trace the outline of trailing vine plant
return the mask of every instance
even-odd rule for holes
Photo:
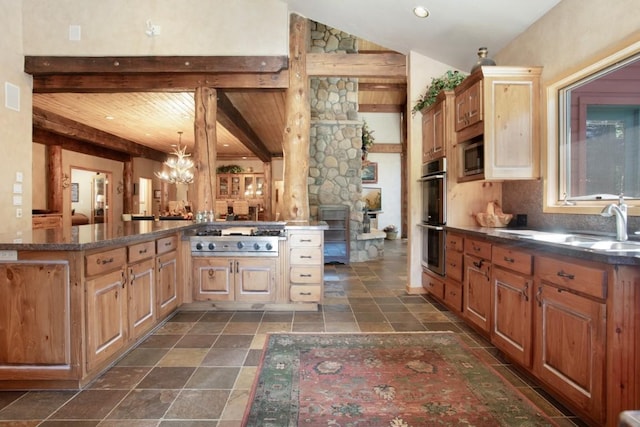
[[[425,92],[418,100],[412,109],[412,113],[414,114],[431,105],[435,102],[437,95],[443,90],[451,90],[458,86],[467,76],[457,71],[448,70],[445,74],[437,78],[432,78],[431,83],[427,88]]]

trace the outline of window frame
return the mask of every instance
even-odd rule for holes
[[[560,182],[566,182],[565,171],[560,162],[564,161],[564,156],[560,152],[560,144],[565,144],[567,124],[565,114],[560,115],[560,111],[566,111],[566,89],[574,85],[575,83],[629,58],[640,53],[640,40],[594,57],[579,68],[547,85],[545,93],[546,101],[547,143],[542,145],[542,168],[545,172],[543,176],[543,212],[548,213],[577,214],[599,214],[604,207],[613,200],[585,200],[565,202],[560,191]],[[640,216],[640,206],[629,206],[628,216]],[[562,139],[559,134],[563,134]]]

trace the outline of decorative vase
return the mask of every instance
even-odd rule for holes
[[[494,66],[496,65],[495,61],[490,58],[487,57],[488,52],[488,48],[484,47],[480,47],[478,50],[477,55],[478,55],[478,59],[475,65],[471,68],[470,72],[472,73],[477,69],[482,66]]]
[[[397,239],[397,235],[398,233],[394,231],[395,232],[386,232],[386,240],[392,240]]]

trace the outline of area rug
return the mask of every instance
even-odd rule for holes
[[[556,425],[551,420],[543,416],[538,409],[488,365],[478,358],[455,334],[446,332],[428,333],[326,334],[273,334],[268,337],[242,426],[258,427],[332,426],[349,427],[488,426],[543,426]]]

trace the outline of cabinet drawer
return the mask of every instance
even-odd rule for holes
[[[481,258],[488,260],[492,259],[491,258],[491,243],[472,239],[466,238],[464,242],[465,253]]]
[[[440,300],[443,300],[444,296],[444,282],[441,280],[435,278],[424,272],[422,274],[422,285],[427,291],[427,292],[431,294]]]
[[[320,266],[316,267],[305,267],[295,266],[290,268],[290,282],[295,283],[322,283],[322,269]]]
[[[445,257],[445,266],[446,278],[454,280],[460,282],[462,281],[463,273],[463,252],[455,252],[447,251]]]
[[[128,247],[128,259],[130,263],[136,262],[142,260],[149,258],[155,255],[155,242],[150,240],[149,242],[139,243],[141,244],[132,245]]]
[[[462,284],[454,282],[446,282],[444,290],[444,299],[445,304],[455,311],[459,313],[462,309]]]
[[[532,275],[533,257],[531,254],[517,250],[512,249],[508,247],[493,246],[492,251],[492,264],[526,275]]]
[[[535,257],[535,270],[540,279],[546,282],[560,287],[596,297],[602,299],[606,299],[607,291],[607,272],[603,269],[596,266],[586,265],[582,264],[577,260],[566,261],[561,259],[555,259],[544,257]]]
[[[317,248],[292,248],[290,254],[290,263],[293,264],[314,265],[318,265],[322,264],[322,251],[319,247]]]
[[[322,234],[306,234],[292,233],[289,237],[289,242],[291,247],[317,247],[321,246],[322,240]]]
[[[177,236],[173,235],[175,236],[171,236],[159,239],[156,242],[156,254],[163,254],[177,249]]]
[[[291,301],[298,302],[317,302],[321,300],[321,286],[313,286],[297,285],[293,285],[290,289],[290,297]]]
[[[85,262],[86,276],[92,276],[112,271],[124,267],[127,261],[125,248],[119,248],[111,250],[90,254],[85,256]]]
[[[446,236],[446,247],[447,251],[455,251],[462,252],[464,248],[464,240],[463,236],[447,233]]]

